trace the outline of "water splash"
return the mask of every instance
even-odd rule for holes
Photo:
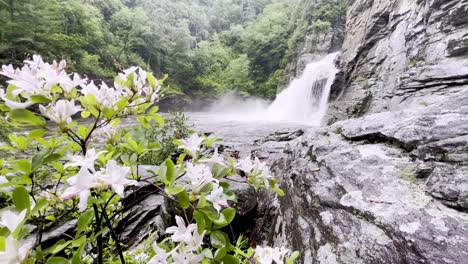
[[[320,60],[307,65],[301,77],[293,80],[287,88],[277,96],[276,100],[271,104],[267,110],[267,119],[274,121],[288,121],[306,123],[312,125],[319,125],[325,115],[328,108],[328,103],[331,87],[338,71],[334,63],[338,53],[332,53]]]
[[[276,100],[270,104],[265,100],[257,98],[243,98],[237,95],[234,92],[228,93],[215,103],[210,106],[202,112],[206,117],[209,112],[209,119],[213,121],[220,120],[261,124],[270,123],[297,123],[312,126],[319,126],[327,110],[330,90],[336,75],[338,71],[335,66],[335,59],[339,53],[334,53],[328,55],[319,61],[313,62],[307,65],[301,77],[293,80],[287,88],[277,96]]]

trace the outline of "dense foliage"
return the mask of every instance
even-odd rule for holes
[[[296,54],[297,44],[306,33],[312,30],[327,30],[337,24],[345,11],[345,0],[337,0],[157,0],[0,0],[0,63],[20,64],[27,54],[37,53],[51,59],[67,59],[70,68],[93,77],[110,78],[117,72],[131,65],[136,65],[155,72],[158,77],[167,74],[171,77],[167,83],[165,95],[180,95],[214,97],[228,90],[236,90],[243,94],[271,98],[275,96],[278,84],[282,80],[287,63]]]
[[[9,133],[10,146],[4,145],[0,148],[9,152],[0,162],[0,192],[3,196],[0,217],[0,263],[13,264],[22,263],[71,264],[90,263],[226,263],[293,264],[299,253],[283,248],[262,247],[249,248],[246,239],[241,236],[233,238],[223,231],[236,217],[236,209],[231,205],[238,200],[227,182],[229,177],[241,172],[245,175],[245,182],[257,189],[271,189],[279,195],[284,195],[265,163],[250,157],[237,160],[220,156],[216,149],[212,155],[204,155],[201,148],[210,148],[217,140],[215,136],[204,137],[194,134],[174,142],[182,152],[164,160],[149,177],[142,178],[138,169],[145,154],[162,148],[159,138],[134,137],[134,133],[125,133],[119,125],[122,119],[131,116],[144,128],[166,125],[163,118],[158,112],[157,102],[162,83],[151,74],[136,66],[119,73],[112,86],[82,78],[77,74],[67,75],[65,61],[46,64],[39,55],[27,60],[22,68],[3,66],[0,74],[8,78],[8,88],[0,91],[2,114],[17,132],[27,126],[26,134]],[[116,228],[122,218],[125,209],[121,199],[138,186],[150,186],[160,191],[156,193],[170,201],[175,225],[162,230],[155,229],[139,247],[130,251],[120,240]],[[45,243],[45,230],[57,228],[66,220],[76,227],[51,243]],[[178,134],[180,121],[176,118],[174,126]]]

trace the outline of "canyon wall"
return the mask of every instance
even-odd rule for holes
[[[256,223],[261,231],[258,241],[288,246],[301,251],[303,263],[445,263],[449,264],[468,263],[468,7],[468,0],[395,0],[349,0],[345,35],[340,63],[342,70],[335,84],[328,116],[328,126],[307,131],[301,136],[289,141],[286,148],[275,155],[276,159],[272,164],[272,171],[281,178],[287,195],[276,199],[265,193],[260,201],[262,214]]]

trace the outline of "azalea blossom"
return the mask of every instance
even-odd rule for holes
[[[9,210],[5,210],[2,214],[0,222],[0,226],[2,226],[7,227],[10,231],[12,233],[16,230],[19,225],[25,218],[26,214],[26,210],[24,210],[18,214]]]
[[[245,158],[238,161],[235,166],[236,166],[236,168],[245,172],[246,173],[250,173],[255,167],[251,159],[251,156],[249,156]]]
[[[129,77],[133,74],[133,77],[134,91],[141,91],[142,88],[147,85],[146,79],[147,81],[147,72],[142,69],[142,68],[134,66],[130,68],[123,71],[123,72],[118,74],[118,79],[122,81],[127,81]]]
[[[0,251],[0,263],[5,264],[17,264],[22,263],[22,261],[26,256],[27,252],[26,245],[20,247],[20,243],[10,235],[5,240],[5,249],[4,251]]]
[[[198,233],[198,230],[194,230],[192,235],[192,239],[190,241],[186,246],[186,250],[189,251],[198,251],[199,249],[203,244],[203,239],[206,231],[203,231],[202,234]]]
[[[5,94],[4,90],[0,89],[0,97],[5,103],[5,105],[11,109],[24,109],[34,104],[31,100],[28,100],[24,102],[19,102],[12,100],[8,99]]]
[[[9,182],[5,176],[0,176],[0,185],[4,184]]]
[[[211,171],[209,167],[203,164],[200,164],[194,165],[191,163],[187,163],[186,173],[184,177],[189,180],[189,181],[191,185],[191,191],[194,193],[200,193],[201,190],[208,184],[212,182],[218,182],[217,180],[213,178]]]
[[[138,181],[126,179],[130,174],[130,167],[119,166],[115,160],[110,160],[105,168],[101,170],[101,172],[98,178],[101,181],[106,184],[111,185],[112,188],[118,195],[123,196],[124,192],[124,187],[128,185],[137,185]]]
[[[152,263],[147,261],[148,257],[148,255],[143,252],[135,256],[135,261],[136,259],[137,263],[146,263],[144,264]]]
[[[40,104],[39,109],[43,115],[47,117],[54,122],[58,124],[65,124],[63,123],[70,124],[72,121],[72,116],[79,112],[79,111],[84,110],[79,106],[75,105],[74,99],[70,101],[66,100],[58,100],[54,105],[50,104],[47,108],[41,105]]]
[[[78,206],[80,211],[86,210],[87,206],[87,202],[90,195],[91,194],[90,189],[97,187],[100,185],[97,181],[97,177],[99,176],[100,172],[95,174],[91,174],[87,168],[81,168],[78,174],[68,179],[67,182],[71,185],[64,192],[61,197],[63,199],[69,199],[74,197],[78,195],[80,200]]]
[[[117,134],[118,131],[119,130],[110,124],[108,124],[104,126],[99,128],[96,130],[95,131],[93,135],[97,138],[98,138],[102,140],[107,141],[111,139]]]
[[[95,162],[101,154],[105,153],[107,151],[101,151],[97,153],[96,153],[95,149],[88,149],[85,156],[81,155],[74,155],[70,157],[69,158],[71,162],[65,165],[65,168],[72,167],[79,167],[91,170],[93,172],[95,172]]]
[[[282,247],[278,248],[278,247],[273,248],[271,247],[265,247],[257,246],[255,250],[255,253],[254,258],[257,264],[272,264],[273,260],[275,264],[282,264],[284,263],[284,259],[289,252],[288,248]]]
[[[203,142],[203,138],[199,137],[199,136],[196,132],[189,137],[189,138],[181,140],[182,144],[183,145],[178,147],[178,148],[182,148],[188,151],[192,156],[196,156],[197,151],[199,151],[201,143]]]
[[[81,78],[79,74],[75,73],[74,73],[72,79],[71,77],[67,75],[63,75],[62,78],[60,78],[59,82],[60,86],[65,93],[70,93],[74,87],[75,88],[76,88],[86,84],[87,80],[87,78]]]
[[[2,67],[0,74],[12,79],[7,81],[7,82],[15,87],[12,94],[15,97],[21,94],[24,98],[29,99],[33,95],[42,95],[50,99],[53,86],[59,84],[60,80],[67,74],[64,70],[67,64],[63,61],[57,64],[55,61],[53,65],[44,62],[40,56],[34,54],[32,60],[25,60],[25,65],[20,69],[14,69],[11,65]]]
[[[110,88],[106,83],[102,82],[99,88],[93,83],[95,82],[91,82],[88,84],[83,84],[82,83],[80,92],[84,95],[86,95],[90,94],[94,96],[99,106],[102,106],[108,108],[113,108],[115,104],[120,98],[120,93],[117,92],[114,88]]]
[[[160,248],[156,242],[154,242],[152,246],[155,253],[155,257],[151,258],[147,264],[164,264],[168,263],[167,259],[171,256],[171,253],[166,252],[164,249]]]
[[[200,163],[217,164],[224,166],[225,165],[225,161],[223,157],[222,156],[218,154],[218,148],[215,148],[214,152],[211,158],[207,159],[202,159],[199,161]]]
[[[215,185],[212,191],[206,196],[206,200],[207,200],[213,203],[213,207],[219,212],[222,208],[223,207],[228,207],[229,205],[227,201],[227,198],[230,198],[225,194],[224,193],[224,188],[217,185]]]
[[[172,254],[173,262],[179,264],[197,264],[201,263],[204,258],[204,255],[202,254],[194,254],[193,252],[189,251],[183,251],[179,252],[175,251]]]
[[[166,233],[173,234],[171,237],[174,242],[182,242],[189,243],[192,241],[193,237],[193,231],[198,232],[197,229],[197,225],[195,224],[189,224],[187,227],[182,217],[178,216],[175,216],[176,220],[177,226],[172,226],[166,229]]]

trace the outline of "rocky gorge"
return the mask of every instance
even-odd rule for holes
[[[302,263],[468,263],[468,18],[468,0],[372,1],[349,0],[340,63],[341,72],[332,88],[332,100],[327,118],[327,126],[297,134],[294,139],[280,140],[284,147],[267,151],[269,140],[265,140],[264,157],[269,157],[274,173],[283,179],[286,196],[276,199],[265,193],[259,200],[258,241],[290,246],[302,252]],[[331,44],[330,52],[336,48]]]

